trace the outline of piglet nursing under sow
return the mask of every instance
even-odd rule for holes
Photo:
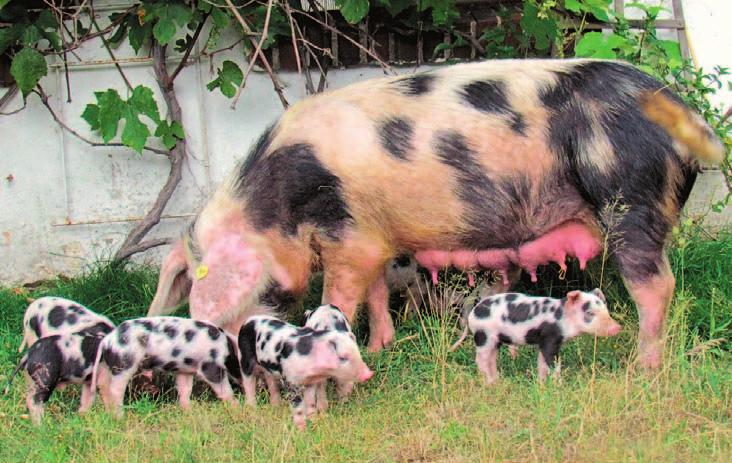
[[[452,347],[454,351],[467,336],[468,330],[473,334],[476,347],[476,362],[480,371],[485,375],[486,383],[491,384],[499,378],[496,362],[498,350],[503,344],[511,346],[531,344],[539,346],[538,363],[538,378],[543,381],[547,376],[550,368],[554,367],[562,343],[582,334],[588,334],[600,336],[614,336],[620,332],[621,326],[611,318],[607,309],[605,297],[598,288],[590,292],[570,291],[565,298],[533,297],[517,293],[497,294],[481,300],[467,315],[467,322],[461,337]]]

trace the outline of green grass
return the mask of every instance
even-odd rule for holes
[[[73,385],[53,395],[42,426],[34,428],[26,417],[23,380],[16,380],[9,394],[0,398],[0,461],[485,461],[500,460],[523,461],[728,461],[732,452],[732,303],[732,232],[721,233],[717,240],[702,239],[697,232],[680,234],[670,255],[677,279],[677,293],[669,315],[665,369],[653,374],[644,373],[634,362],[637,316],[616,274],[598,264],[583,274],[571,271],[562,280],[556,272],[545,271],[538,286],[521,282],[525,290],[538,294],[562,294],[572,288],[602,286],[611,303],[612,313],[626,328],[612,339],[579,338],[562,349],[562,379],[542,385],[536,382],[536,350],[523,347],[516,362],[503,352],[498,366],[503,379],[489,389],[482,384],[473,360],[474,350],[470,341],[453,354],[446,350],[459,334],[456,321],[443,296],[432,301],[432,308],[407,318],[399,325],[396,344],[384,353],[364,357],[377,374],[344,404],[331,401],[332,407],[302,434],[293,428],[287,407],[272,408],[261,398],[258,408],[230,407],[215,401],[207,390],[195,395],[192,410],[183,413],[176,405],[171,391],[155,400],[144,396],[127,402],[125,418],[117,422],[104,412],[99,401],[84,418],[77,415],[79,392]],[[144,314],[155,290],[156,272],[144,268],[100,266],[81,278],[53,280],[20,295],[11,289],[0,289],[0,381],[7,377],[18,358],[22,317],[27,298],[53,294],[75,299],[117,321]],[[356,330],[361,341],[367,334],[363,317]],[[451,282],[462,279],[452,274]]]

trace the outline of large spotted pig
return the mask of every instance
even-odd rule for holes
[[[264,369],[267,374],[282,379],[286,387],[293,413],[293,423],[302,430],[306,425],[306,418],[316,411],[316,396],[318,386],[331,377],[342,384],[367,381],[373,374],[363,361],[353,336],[350,332],[334,330],[317,330],[307,327],[297,327],[270,316],[253,316],[240,329],[238,344],[241,355],[241,368],[243,376],[243,386],[248,404],[255,405],[255,373],[258,367]]]
[[[330,304],[326,304],[305,312],[306,321],[304,326],[317,331],[329,330],[338,331],[345,333],[355,341],[355,337],[352,332],[350,324],[342,311],[338,308]],[[326,386],[327,381],[323,381],[316,386],[316,409],[321,410],[326,410],[328,405]],[[336,392],[341,399],[348,397],[352,392],[354,385],[353,381],[344,382],[336,381]]]
[[[151,317],[125,321],[103,339],[95,361],[93,387],[99,386],[102,399],[106,407],[118,416],[122,415],[122,403],[128,382],[138,369],[171,371],[175,373],[180,406],[185,409],[189,408],[194,376],[198,376],[211,386],[219,399],[230,402],[235,401],[229,378],[240,386],[242,380],[236,341],[230,337],[220,328],[207,323],[176,317]]]
[[[93,335],[102,337],[114,329],[114,325],[108,318],[93,311],[74,301],[58,297],[42,297],[33,301],[26,310],[23,321],[24,334],[22,342],[19,348],[19,352],[23,350],[25,346],[31,346],[40,338],[52,335],[72,333]]]
[[[150,314],[162,313],[188,295],[192,316],[235,330],[269,294],[303,295],[314,264],[322,265],[324,273],[323,302],[337,305],[352,321],[359,302],[368,302],[370,325],[369,350],[376,351],[393,341],[394,331],[387,304],[384,263],[401,252],[414,252],[421,264],[433,272],[447,266],[496,269],[505,274],[519,266],[533,273],[537,266],[575,256],[583,264],[601,252],[604,233],[610,233],[610,252],[640,312],[639,358],[646,367],[660,366],[663,323],[676,284],[663,248],[695,181],[699,159],[718,164],[724,151],[708,126],[663,84],[626,63],[596,60],[502,60],[450,66],[422,74],[374,79],[314,96],[292,106],[271,126],[198,214],[197,219],[165,259]]]
[[[533,297],[515,293],[493,295],[481,300],[468,314],[466,326],[460,339],[451,347],[453,351],[461,344],[469,331],[473,334],[476,347],[476,362],[489,385],[499,379],[496,364],[498,349],[503,345],[513,346],[530,344],[539,346],[538,363],[539,379],[543,381],[548,374],[550,368],[554,367],[562,343],[581,334],[590,334],[600,336],[613,336],[619,333],[621,329],[620,325],[612,319],[608,312],[605,298],[599,288],[590,293],[578,291],[570,291],[562,300],[545,297]]]
[[[82,384],[79,413],[83,414],[89,409],[93,402],[95,395],[95,390],[92,384],[92,375],[94,363],[102,338],[94,335],[84,335],[65,333],[40,338],[31,345],[10,377],[8,383],[8,389],[15,376],[21,369],[25,370],[28,387],[27,398],[27,404],[32,422],[36,425],[40,423],[43,413],[45,404],[49,399],[55,389],[70,384]]]

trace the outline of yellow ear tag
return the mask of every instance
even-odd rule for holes
[[[208,273],[208,266],[204,264],[202,264],[197,267],[195,271],[195,275],[198,280],[202,279],[206,277]]]

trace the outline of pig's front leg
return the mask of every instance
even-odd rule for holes
[[[309,385],[304,388],[303,395],[304,404],[306,417],[309,418],[313,416],[316,412],[316,396],[318,388],[318,385]]]
[[[93,403],[95,396],[95,390],[91,386],[91,382],[87,382],[82,385],[79,413],[82,414],[89,410],[89,409]]]
[[[351,394],[353,390],[354,386],[354,382],[336,382],[336,391],[339,398],[343,401],[348,398]]]
[[[176,376],[176,388],[178,392],[179,401],[180,407],[184,410],[190,409],[190,396],[192,391],[194,375],[186,373],[177,373]]]
[[[389,294],[385,279],[383,272],[369,287],[367,293],[367,298],[369,309],[369,325],[370,333],[369,338],[368,351],[373,352],[377,352],[390,345],[394,341],[395,332],[391,316],[388,310],[388,304]]]
[[[550,369],[557,365],[554,373],[555,377],[559,375],[559,367],[557,361],[561,343],[557,338],[548,338],[541,341],[540,346],[540,351],[538,355],[538,377],[541,382],[545,381],[549,373]]]
[[[279,385],[279,381],[271,374],[265,371],[264,374],[264,378],[269,394],[270,400],[270,404],[274,406],[280,405],[281,401],[281,397]]]
[[[256,377],[252,371],[252,374],[243,374],[242,386],[245,396],[246,404],[250,406],[256,406],[256,389],[257,381]]]
[[[303,388],[300,386],[292,386],[288,392],[288,395],[293,418],[293,423],[298,429],[302,431],[306,429],[306,405],[303,399]]]
[[[477,347],[476,352],[476,362],[479,369],[483,374],[487,385],[491,385],[497,381],[499,377],[497,370],[497,354],[498,350],[495,342],[493,342],[489,339],[486,345]]]

